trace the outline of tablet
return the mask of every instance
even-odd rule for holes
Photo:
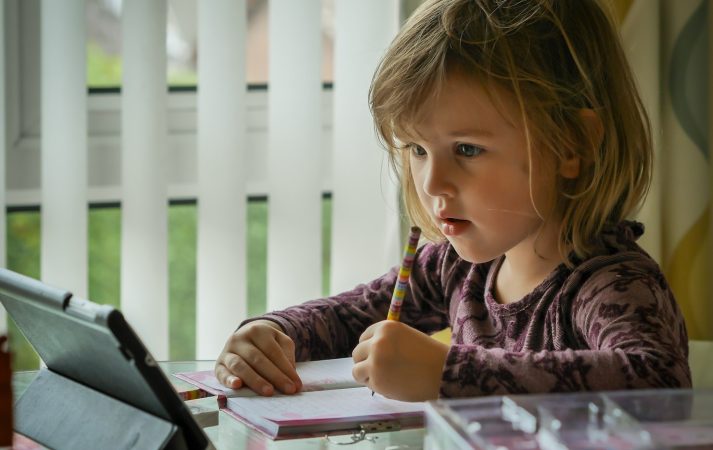
[[[203,449],[209,445],[209,440],[193,418],[189,410],[175,391],[168,379],[119,310],[107,305],[100,305],[78,297],[65,290],[53,287],[36,280],[5,269],[0,269],[0,300],[10,316],[45,363],[49,371],[173,424],[179,429],[188,448]]]

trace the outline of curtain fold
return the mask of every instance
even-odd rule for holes
[[[709,0],[686,0],[672,1],[636,0],[631,5],[622,26],[623,41],[648,111],[651,117],[656,159],[654,181],[651,192],[638,216],[647,226],[646,238],[641,243],[661,265],[682,309],[691,339],[713,339],[713,276],[713,260],[711,195],[713,183],[713,167],[711,163],[711,81],[710,76],[711,50],[709,30],[712,19]]]

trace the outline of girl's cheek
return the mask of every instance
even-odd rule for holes
[[[425,193],[423,188],[423,184],[422,180],[418,179],[414,179],[414,183],[419,200],[422,205],[427,206],[429,200],[427,195]]]
[[[423,196],[423,181],[421,176],[414,170],[413,165],[411,168],[411,178],[417,193],[420,200],[422,200]]]

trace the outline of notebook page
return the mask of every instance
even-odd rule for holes
[[[297,363],[297,371],[303,383],[303,392],[329,389],[339,389],[358,386],[351,373],[353,362],[352,358],[344,358],[302,362]],[[224,387],[216,378],[212,370],[193,372],[185,372],[173,374],[178,378],[197,386],[215,395],[224,395],[228,397],[257,396],[252,390],[245,388],[236,390]]]
[[[227,407],[249,421],[260,421],[256,418],[265,418],[275,422],[288,422],[292,424],[303,421],[344,419],[345,418],[371,418],[376,421],[378,418],[422,413],[424,409],[424,404],[420,402],[413,403],[388,399],[378,394],[372,396],[370,389],[364,387],[333,391],[322,391],[306,392],[288,396],[271,397],[229,398],[227,402]]]

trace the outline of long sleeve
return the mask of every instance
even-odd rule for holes
[[[544,346],[528,345],[528,338],[539,330],[535,327],[523,326],[524,345],[522,349],[489,348],[470,344],[454,345],[449,352],[442,380],[441,395],[447,397],[518,393],[535,393],[646,388],[689,388],[691,382],[687,359],[687,336],[682,316],[659,268],[652,260],[631,253],[623,256],[600,258],[595,263],[601,268],[592,273],[586,265],[569,277],[540,317]],[[530,317],[538,318],[536,307]]]
[[[298,361],[341,357],[350,355],[362,332],[371,324],[385,319],[397,277],[398,266],[381,277],[335,296],[309,301],[293,307],[263,315],[258,319],[268,319],[278,323],[296,344],[296,357]],[[441,285],[442,271],[445,257],[453,258],[454,251],[448,252],[445,245],[426,244],[417,251],[401,313],[401,321],[426,333],[438,331],[448,326],[447,307]]]

